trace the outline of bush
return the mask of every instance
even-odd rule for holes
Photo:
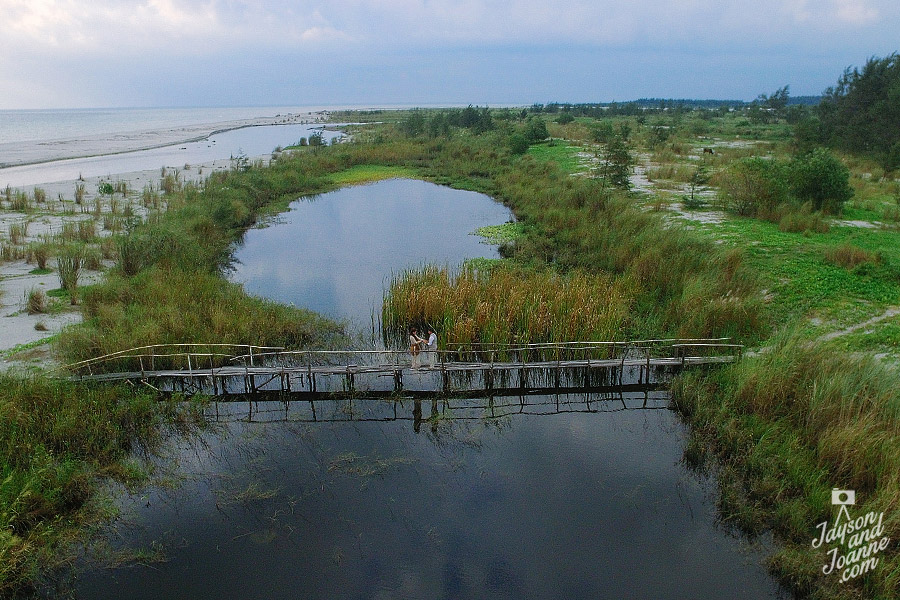
[[[549,137],[548,130],[542,118],[533,117],[528,120],[525,130],[524,135],[528,142],[533,143],[541,141]]]
[[[827,149],[817,148],[808,153],[795,157],[790,166],[790,185],[792,194],[802,202],[810,201],[815,209],[834,214],[840,213],[843,204],[854,195],[849,182],[849,169]]]
[[[508,142],[508,146],[512,154],[517,155],[521,155],[528,151],[529,144],[525,137],[521,134],[516,133],[510,136]]]
[[[778,206],[787,200],[788,194],[783,165],[776,161],[754,157],[738,161],[717,176],[720,197],[724,206],[742,216],[770,216]]]

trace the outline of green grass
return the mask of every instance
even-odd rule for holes
[[[509,222],[504,224],[479,227],[473,233],[478,236],[483,238],[486,243],[497,245],[514,241],[522,238],[526,233],[526,224],[518,222]]]
[[[817,316],[833,320],[842,325],[853,319],[876,313],[883,307],[900,301],[900,248],[896,243],[896,233],[892,231],[851,227],[832,227],[828,233],[801,234],[781,232],[776,224],[748,218],[729,218],[721,223],[703,225],[702,230],[732,246],[743,248],[749,265],[764,278],[764,284],[772,296],[771,309],[777,322],[787,322],[810,316]],[[849,270],[830,263],[826,258],[826,253],[843,245],[850,244],[882,257],[883,264]],[[845,314],[848,303],[871,306],[869,313]]]
[[[358,165],[348,169],[329,175],[330,182],[336,186],[348,186],[374,182],[388,179],[399,178],[416,178],[416,170],[406,167],[378,165]]]
[[[560,169],[567,173],[577,173],[586,172],[589,168],[583,159],[578,156],[579,152],[584,152],[584,148],[577,146],[570,145],[566,142],[562,140],[555,140],[551,143],[546,142],[530,146],[527,152],[528,155],[538,160],[545,161],[551,161],[557,164]]]

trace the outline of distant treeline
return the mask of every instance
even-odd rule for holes
[[[534,113],[546,113],[551,114],[568,112],[576,116],[599,117],[613,115],[645,114],[649,111],[657,111],[664,112],[703,109],[711,110],[734,109],[742,109],[760,103],[760,99],[750,102],[739,100],[717,99],[676,99],[654,98],[641,98],[633,101],[601,103],[564,103],[552,102],[545,104],[534,103],[528,110]],[[798,105],[813,106],[819,104],[823,96],[797,96],[787,98],[787,105]]]

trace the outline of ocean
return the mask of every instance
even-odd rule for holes
[[[234,156],[264,157],[279,146],[287,146],[322,129],[321,118],[324,111],[352,107],[297,107],[174,108],[51,110],[0,110],[0,187],[25,187],[92,177],[109,177],[164,167],[181,168],[188,164],[201,164],[227,160]],[[322,132],[327,141],[340,134],[334,132]]]
[[[15,110],[0,110],[0,146],[12,143],[42,143],[86,137],[175,128],[204,124],[212,124],[289,114],[312,113],[326,110],[326,107],[299,106],[295,107],[227,107],[187,108],[113,108],[89,109]],[[0,154],[0,164],[5,162]]]

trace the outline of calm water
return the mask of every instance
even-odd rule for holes
[[[114,546],[151,549],[154,540],[164,543],[166,560],[149,565],[84,573],[77,580],[77,598],[402,598],[406,599],[523,598],[672,598],[778,598],[777,588],[758,565],[759,555],[716,526],[711,483],[681,466],[685,430],[671,411],[641,408],[644,397],[614,400],[594,400],[588,409],[582,398],[563,398],[562,410],[579,411],[556,414],[554,398],[532,397],[522,413],[486,420],[482,411],[405,401],[397,407],[378,401],[318,402],[318,423],[298,422],[312,417],[308,407],[291,405],[288,422],[273,424],[235,422],[174,449],[178,474],[187,480],[174,490],[155,489],[128,497],[112,538]],[[395,410],[399,420],[366,422],[347,419],[392,418]],[[246,405],[232,405],[235,420],[246,412]],[[665,406],[665,398],[650,398],[650,406]]]
[[[372,314],[380,315],[383,288],[392,274],[427,262],[454,267],[467,258],[497,257],[496,247],[482,243],[482,238],[470,234],[480,226],[501,224],[513,218],[510,210],[482,194],[456,190],[417,180],[394,179],[369,185],[346,188],[293,203],[289,211],[281,216],[277,225],[248,231],[234,255],[236,263],[230,279],[243,283],[248,292],[286,303],[293,303],[339,319],[349,319],[359,326],[370,326]]]
[[[762,567],[762,552],[717,525],[714,482],[697,475],[681,463],[686,432],[662,392],[645,396],[574,396],[390,402],[363,398],[351,401],[223,403],[208,409],[217,426],[190,441],[172,440],[159,474],[169,484],[121,496],[122,516],[105,536],[114,557],[137,551],[152,558],[120,568],[96,568],[86,559],[75,578],[62,585],[78,599],[239,598],[401,598],[405,599],[528,598],[672,598],[782,598],[782,593]],[[494,251],[468,233],[477,226],[502,222],[510,215],[487,197],[415,181],[393,180],[298,201],[277,225],[249,232],[236,254],[241,263],[235,275],[253,292],[365,323],[389,273],[426,260],[456,264],[468,256],[490,256]]]

